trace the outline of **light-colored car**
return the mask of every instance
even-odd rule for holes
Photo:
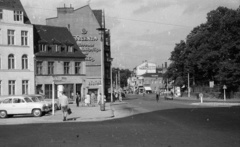
[[[32,94],[27,96],[34,98],[32,99],[37,99],[41,102],[45,104],[47,105],[45,106],[48,106],[51,111],[52,109],[52,99],[46,99],[46,96],[41,94]],[[57,110],[58,108],[58,102],[55,98],[54,105],[54,110]]]
[[[25,96],[8,96],[4,98],[2,98],[0,105],[0,116],[1,118],[5,118],[9,116],[10,117],[14,115],[32,114],[33,116],[38,117],[42,116],[42,114],[47,112],[48,111],[48,107],[44,104],[39,102],[31,102],[33,101],[29,98]]]

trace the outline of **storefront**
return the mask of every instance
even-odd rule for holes
[[[82,97],[84,95],[83,90],[83,78],[82,78],[78,76],[53,76],[55,77],[49,76],[37,76],[36,79],[36,90],[38,94],[42,94],[46,95],[46,98],[52,98],[53,94],[53,89],[54,87],[55,94],[55,98],[57,98],[58,97],[57,88],[58,85],[63,85],[66,96],[67,96],[71,99],[73,99],[75,94],[78,92]]]

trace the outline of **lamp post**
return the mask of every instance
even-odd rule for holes
[[[101,86],[102,84],[101,91],[102,95],[101,102],[101,106],[103,107],[100,107],[101,111],[104,111],[105,110],[104,101],[104,94],[105,96],[104,91],[104,34],[105,28],[100,27],[102,28],[97,28],[97,29],[100,33],[101,37],[100,41],[101,39]]]

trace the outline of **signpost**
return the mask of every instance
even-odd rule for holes
[[[227,88],[227,86],[225,85],[223,86],[224,94],[224,101],[226,101],[226,95],[225,91]]]

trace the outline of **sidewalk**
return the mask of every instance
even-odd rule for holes
[[[0,125],[17,124],[23,124],[42,123],[57,123],[74,122],[78,122],[97,121],[101,121],[105,120],[112,119],[114,116],[113,112],[110,106],[110,103],[106,103],[105,106],[105,111],[101,111],[99,105],[97,105],[94,107],[90,107],[80,105],[79,107],[76,107],[76,104],[71,104],[69,105],[72,111],[72,114],[67,116],[67,121],[63,121],[62,112],[61,110],[57,110],[53,116],[51,112],[41,117],[23,116],[15,116],[12,118],[0,119]]]

